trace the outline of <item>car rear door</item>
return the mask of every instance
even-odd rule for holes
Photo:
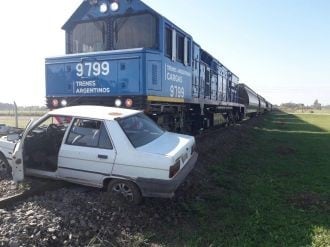
[[[63,179],[87,185],[101,187],[103,182],[103,179],[110,176],[116,156],[116,151],[110,138],[109,133],[105,124],[104,121],[79,118],[75,118],[65,140],[62,145],[59,153],[58,176]]]

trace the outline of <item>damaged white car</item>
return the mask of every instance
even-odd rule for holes
[[[38,120],[30,123],[20,137],[7,136],[0,138],[0,166],[4,169],[10,165],[14,181],[21,181],[28,175],[64,180],[71,182],[100,188],[105,187],[109,192],[110,196],[117,195],[132,203],[139,203],[143,197],[172,197],[176,189],[184,180],[196,163],[198,154],[195,150],[195,141],[194,137],[164,131],[150,119],[140,111],[98,106],[73,106],[50,111]]]

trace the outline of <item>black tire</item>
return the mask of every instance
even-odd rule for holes
[[[11,175],[11,168],[7,160],[4,155],[0,153],[0,176],[1,178],[6,177]]]
[[[107,189],[109,195],[111,200],[116,200],[129,204],[133,205],[137,205],[141,203],[142,201],[142,196],[140,191],[138,187],[135,183],[132,182],[127,180],[114,179],[109,182]]]

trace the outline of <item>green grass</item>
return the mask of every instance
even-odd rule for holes
[[[221,193],[215,194],[201,200],[191,200],[186,207],[190,214],[191,222],[196,222],[197,227],[192,230],[183,226],[177,227],[177,236],[171,238],[180,240],[178,246],[321,246],[330,246],[330,115],[317,115],[313,114],[293,115],[284,113],[268,115],[263,119],[261,124],[255,127],[245,134],[244,140],[220,163],[210,166],[209,171],[214,178],[215,185]]]
[[[5,125],[15,127],[16,123],[15,122],[15,117],[13,116],[0,116],[0,124],[7,124]],[[31,118],[36,119],[40,118],[37,116],[19,116],[18,119],[18,127],[21,128],[25,128],[27,124]]]
[[[18,127],[21,128],[25,128],[27,124],[31,118],[35,119],[39,119],[38,118],[46,113],[46,111],[19,111],[18,114]],[[15,127],[16,123],[15,116],[13,111],[0,111],[0,124],[5,124],[8,126],[10,126]]]
[[[322,108],[321,110],[311,109],[280,109],[290,114],[317,114],[315,115],[320,114],[330,114],[330,109],[328,108]]]
[[[29,110],[19,110],[18,112],[18,116],[41,116],[47,112],[47,110],[41,110],[37,111]],[[15,114],[14,110],[0,110],[0,116],[10,116],[14,117],[15,115]]]

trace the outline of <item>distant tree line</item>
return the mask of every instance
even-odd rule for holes
[[[38,111],[45,111],[48,109],[44,106],[18,106],[18,111],[31,111],[29,112]],[[14,110],[14,104],[4,103],[0,103],[0,111],[10,111]]]
[[[282,103],[280,106],[280,108],[284,109],[295,110],[315,110],[330,109],[330,105],[321,106],[323,105],[316,99],[312,105],[305,105],[301,103],[291,103],[293,102],[287,103]]]
[[[47,113],[47,108],[43,106],[18,106],[17,108],[17,112],[19,116],[38,116],[43,115],[46,111]],[[15,116],[15,109],[14,104],[2,103],[0,103],[0,116]]]
[[[12,104],[4,103],[0,103],[0,110],[12,110],[13,109],[13,105]]]

